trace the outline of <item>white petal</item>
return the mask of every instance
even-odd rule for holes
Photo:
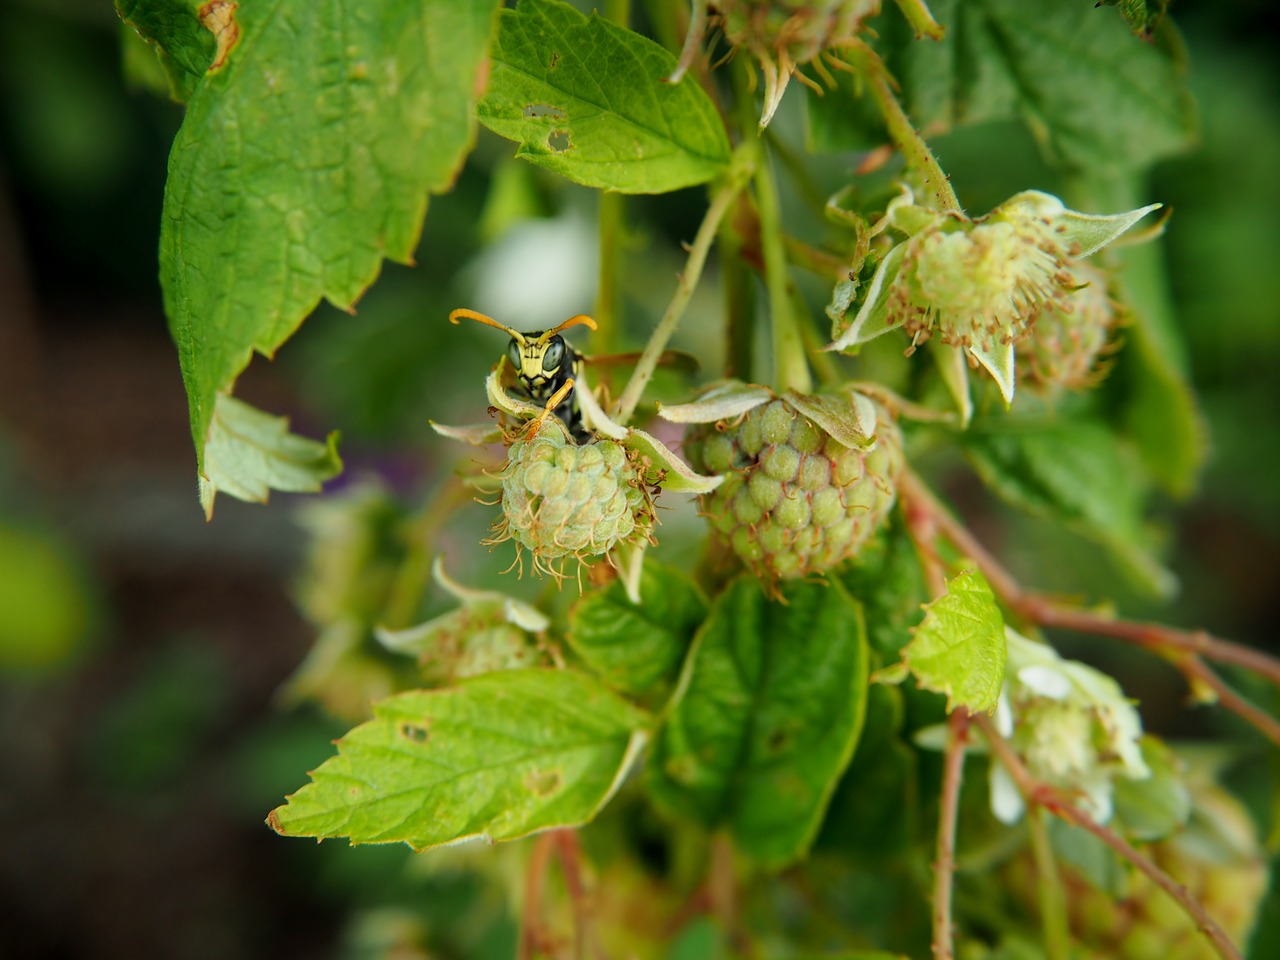
[[[1017,673],[1018,680],[1035,693],[1056,701],[1065,700],[1072,691],[1072,684],[1062,671],[1046,665],[1031,665],[1020,669]]]
[[[991,807],[994,816],[1003,823],[1011,825],[1019,821],[1024,813],[1025,807],[1022,796],[1014,782],[1003,765],[993,761],[990,767],[989,788]]]

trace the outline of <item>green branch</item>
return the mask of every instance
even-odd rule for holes
[[[800,393],[812,392],[812,379],[800,329],[789,294],[787,256],[784,244],[777,190],[771,161],[766,152],[755,170],[755,189],[760,219],[760,238],[770,310],[774,367],[773,386],[779,390],[792,389]]]
[[[753,143],[750,148],[741,145],[735,152],[728,170],[718,187],[690,248],[688,262],[663,316],[655,327],[631,377],[613,410],[612,417],[622,424],[629,420],[653,374],[660,358],[676,328],[699,280],[710,248],[722,219],[753,172],[756,152]]]

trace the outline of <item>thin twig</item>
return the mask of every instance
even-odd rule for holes
[[[923,137],[912,123],[894,94],[888,72],[878,55],[864,44],[858,44],[848,49],[850,58],[867,82],[867,86],[880,107],[889,134],[902,153],[907,164],[920,175],[935,209],[959,214],[963,211],[948,178]]]
[[[1046,828],[1042,808],[1030,799],[1024,797],[1031,845],[1037,871],[1039,899],[1047,955],[1050,960],[1067,960],[1069,949],[1069,936],[1065,892]]]
[[[1068,605],[1046,595],[1026,591],[991,553],[939,502],[918,477],[908,472],[900,482],[900,492],[910,511],[929,515],[941,534],[978,565],[996,594],[1017,614],[1041,626],[1059,628],[1120,639],[1168,657],[1189,681],[1201,680],[1217,692],[1223,706],[1238,714],[1280,745],[1280,722],[1241,697],[1200,660],[1200,656],[1248,669],[1280,687],[1280,661],[1260,651],[1211,636],[1203,631],[1184,631],[1159,624],[1129,621]]]
[[[534,840],[525,871],[523,912],[521,918],[517,959],[530,960],[539,952],[541,935],[539,922],[543,889],[555,840],[553,833],[543,833]]]
[[[1255,727],[1275,745],[1280,746],[1280,722],[1236,691],[1197,656],[1186,655],[1179,658],[1178,665],[1182,673],[1193,685],[1198,682],[1212,689],[1221,705]]]
[[[955,845],[960,791],[970,716],[967,710],[959,708],[949,717],[949,733],[944,762],[934,876],[932,938],[932,949],[934,960],[950,960],[954,957],[952,911],[952,896],[955,865]]]
[[[972,720],[982,731],[996,757],[1009,773],[1025,797],[1068,822],[1077,824],[1091,833],[1146,875],[1177,902],[1209,940],[1215,951],[1224,960],[1242,960],[1241,955],[1217,923],[1187,889],[1112,830],[1098,823],[1063,796],[1060,791],[1033,776],[1010,745],[995,729],[991,721],[984,716],[975,715]]]
[[[614,409],[613,418],[622,424],[630,419],[696,287],[720,221],[753,172],[755,151],[753,143],[746,151],[741,145],[732,158],[729,169],[715,194],[690,248],[688,261],[665,313],[653,331],[629,381]]]
[[[588,945],[597,960],[608,960],[608,955],[600,942],[591,919],[591,913],[582,875],[582,854],[577,832],[568,829],[554,831],[556,853],[560,862],[573,912],[575,929],[575,960],[581,960],[585,957]]]
[[[781,220],[781,214],[773,166],[769,155],[765,152],[758,162],[754,180],[760,227],[760,244],[765,268],[764,277],[769,303],[771,346],[774,364],[772,385],[779,391],[790,389],[802,394],[812,392],[812,379],[799,324],[788,290],[789,283]]]

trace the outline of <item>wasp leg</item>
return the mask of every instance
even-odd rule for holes
[[[535,431],[538,427],[549,415],[553,415],[554,410],[569,396],[573,389],[575,382],[573,378],[568,378],[546,401],[543,411],[529,422],[529,432]]]

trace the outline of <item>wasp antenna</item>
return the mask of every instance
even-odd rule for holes
[[[499,322],[488,316],[473,310],[465,308],[459,308],[452,311],[449,316],[450,322],[456,325],[464,318],[474,320],[478,322],[504,331],[523,345],[527,342],[523,334]]]
[[[556,334],[573,326],[584,325],[593,330],[599,329],[596,323],[590,316],[583,314],[579,314],[567,320],[553,329],[547,331],[541,335],[540,340],[545,340]]]

